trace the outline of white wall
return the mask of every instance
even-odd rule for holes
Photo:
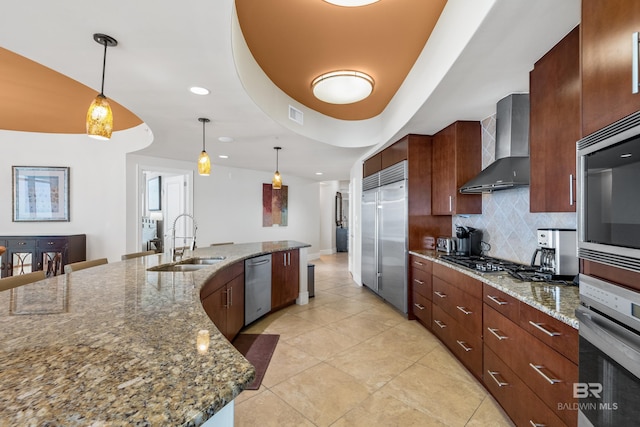
[[[284,240],[295,240],[311,244],[309,251],[309,259],[317,258],[320,251],[320,183],[283,174],[284,185],[288,186],[289,201],[288,226],[282,227],[262,227],[262,183],[271,183],[272,173],[266,172],[212,165],[211,175],[207,177],[199,176],[195,169],[196,163],[179,161],[128,154],[127,159],[127,196],[128,206],[136,206],[137,169],[141,167],[150,171],[155,167],[162,170],[173,169],[194,171],[193,210],[198,226],[197,236],[198,246],[207,246],[212,243],[231,241],[235,243]],[[135,230],[140,217],[132,207],[127,211],[127,230],[127,244],[128,249],[137,247]]]
[[[338,189],[339,181],[328,181],[320,183],[320,195],[319,199],[320,203],[320,253],[323,255],[328,255],[336,252],[335,211],[335,196]]]
[[[127,131],[115,134],[110,141],[98,141],[83,135],[48,134],[7,131],[0,131],[0,145],[3,151],[0,160],[0,235],[54,235],[87,234],[87,259],[106,257],[110,260],[118,260],[125,249],[125,165],[126,152],[141,148],[148,144],[150,137],[147,133],[146,125]],[[70,168],[69,184],[70,222],[12,222],[12,166],[61,166]]]

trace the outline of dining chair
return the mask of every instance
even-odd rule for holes
[[[148,251],[143,251],[139,252],[124,254],[121,256],[121,260],[125,260],[135,258],[156,254],[156,251],[152,250],[146,250]]]
[[[100,265],[107,264],[108,262],[107,258],[102,258],[98,259],[90,260],[86,261],[82,261],[65,265],[64,270],[65,274],[73,272]]]
[[[46,274],[43,270],[29,273],[22,274],[14,276],[11,276],[0,279],[0,291],[11,289],[16,287],[24,285],[41,280],[43,280],[46,278]]]

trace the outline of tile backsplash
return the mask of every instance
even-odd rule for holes
[[[577,217],[575,213],[529,213],[529,186],[508,190],[504,190],[482,195],[483,205],[483,215],[459,215],[453,217],[453,224],[452,235],[455,236],[455,225],[459,224],[483,230],[483,241],[490,245],[490,250],[485,253],[491,256],[529,264],[532,255],[537,246],[536,239],[536,229],[541,228],[576,228],[577,222]],[[496,116],[493,115],[482,121],[482,167],[485,168],[495,160],[495,142]]]

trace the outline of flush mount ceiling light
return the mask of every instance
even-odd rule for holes
[[[104,93],[104,86],[106,62],[106,57],[107,47],[113,47],[117,46],[117,41],[108,35],[96,33],[92,36],[96,42],[104,46],[102,78],[102,83],[100,92],[91,104],[88,110],[86,118],[86,125],[87,135],[95,139],[106,140],[110,139],[113,129],[113,116],[111,108]]]
[[[279,172],[278,157],[278,153],[280,149],[281,151],[281,147],[274,147],[274,150],[276,150],[276,169],[272,182],[272,188],[275,189],[281,189],[282,185],[282,178]]]
[[[354,7],[363,6],[377,2],[378,0],[324,0],[324,1],[335,5],[349,7]]]
[[[204,176],[209,176],[210,174],[211,166],[210,159],[205,149],[205,127],[206,123],[210,122],[210,119],[206,118],[198,118],[198,121],[202,122],[203,126],[203,146],[202,151],[198,159],[198,171],[199,175]]]
[[[344,71],[335,71],[323,74],[314,79],[311,85],[315,97],[322,101],[333,104],[348,104],[357,102],[366,98],[371,94],[374,85],[374,81],[372,77],[362,72],[346,70]]]

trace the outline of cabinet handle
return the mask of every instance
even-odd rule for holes
[[[290,252],[286,255],[288,255],[288,264],[290,267],[291,263],[291,254]]]
[[[473,313],[465,308],[466,307],[460,306],[456,306],[457,309],[466,315],[469,315]]]
[[[493,296],[491,295],[487,295],[487,298],[499,305],[504,305],[508,304],[508,302],[503,300],[498,297]]]
[[[55,242],[47,242],[47,245],[54,245]]]
[[[442,329],[446,328],[448,326],[442,322],[438,320],[434,319],[434,323],[439,327]]]
[[[452,212],[452,201],[453,197],[451,196],[449,196],[449,212]]]
[[[548,426],[546,424],[538,423],[534,422],[533,420],[529,420],[529,424],[533,427],[544,427]]]
[[[232,299],[233,293],[232,294],[233,288],[231,288],[228,290],[229,298],[229,307],[233,306],[233,297]]]
[[[286,254],[287,253],[283,254],[283,265],[285,268],[287,264],[286,263]]]
[[[503,340],[509,338],[506,336],[500,335],[499,333],[499,329],[495,328],[487,328],[489,332],[493,334],[498,340]]]
[[[22,245],[20,246],[25,245],[26,245],[26,242],[18,242],[18,245]]]
[[[422,310],[426,309],[424,308],[426,307],[418,303],[414,303],[414,307],[415,305],[418,309]]]
[[[632,93],[634,94],[638,93],[639,89],[639,50],[640,38],[638,32],[634,32],[632,35]]]
[[[414,282],[418,283],[420,285],[424,285],[425,282],[418,279],[414,279]]]
[[[545,367],[540,365],[534,365],[533,363],[529,363],[529,366],[532,368],[541,376],[552,385],[562,382],[562,380],[555,378],[551,378],[543,372],[542,373],[542,369],[545,369]]]
[[[442,298],[446,298],[447,296],[447,295],[442,293],[438,291],[434,291],[434,295],[435,293],[438,297]]]
[[[573,174],[570,174],[569,177],[569,192],[570,202],[570,206],[573,206],[574,204],[573,186],[573,182],[574,178],[573,179]]]
[[[474,349],[468,346],[467,346],[465,342],[460,340],[456,340],[457,344],[462,347],[465,351],[466,352],[472,351]]]
[[[229,299],[228,290],[226,290],[223,292],[224,294],[225,301],[223,305],[224,308],[228,308],[229,306]]]
[[[418,261],[414,261],[414,264],[419,266],[423,266],[424,265],[423,263]]]
[[[497,387],[502,387],[507,386],[510,384],[506,382],[497,378],[500,374],[496,371],[487,371],[487,372],[496,383],[499,386]]]
[[[536,323],[532,321],[529,321],[529,325],[530,324],[535,327],[549,336],[553,337],[556,336],[560,336],[561,334],[562,333],[547,330],[547,329],[542,326],[543,325],[545,324],[541,323]]]

